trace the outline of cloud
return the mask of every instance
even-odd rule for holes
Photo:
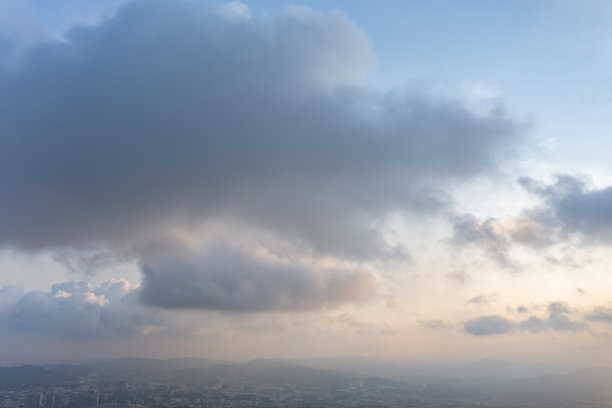
[[[197,337],[201,330],[224,331],[280,330],[276,317],[281,315],[258,315],[203,313],[175,313],[184,308],[242,312],[261,311],[311,310],[315,308],[339,306],[348,302],[362,303],[377,297],[374,279],[368,272],[325,268],[317,270],[280,261],[265,261],[235,249],[218,245],[214,251],[189,258],[184,254],[171,258],[158,259],[157,269],[145,271],[143,285],[134,285],[122,279],[112,279],[96,286],[82,281],[57,283],[47,291],[26,291],[16,286],[0,287],[0,333],[74,340],[88,342],[95,340],[108,341],[129,341],[146,335],[160,339]]]
[[[612,324],[612,309],[608,308],[600,307],[591,313],[587,315],[587,319],[590,321],[597,322],[603,322],[607,323]]]
[[[224,4],[219,7],[219,13],[224,17],[230,20],[243,20],[251,18],[251,12],[248,6],[240,1],[234,0]]]
[[[491,218],[480,219],[470,214],[456,215],[453,221],[453,234],[450,242],[459,247],[471,245],[483,248],[487,256],[496,261],[500,266],[508,268],[515,269],[519,267],[516,261],[511,256],[512,246],[518,244],[526,247],[539,248],[546,247],[554,242],[550,232],[548,223],[543,220],[540,213],[532,210],[526,210],[517,216],[509,216],[502,219]]]
[[[27,0],[5,0],[0,3],[0,65],[12,66],[29,46],[42,38],[43,30],[37,18],[33,7],[31,1]]]
[[[344,303],[362,303],[371,299],[376,295],[375,279],[366,271],[351,271],[338,268],[323,268],[275,259],[267,259],[224,244],[218,244],[201,254],[183,254],[143,260],[142,265],[143,279],[140,299],[148,305],[172,309],[200,309],[247,312],[306,310],[337,306]]]
[[[528,192],[541,201],[539,205],[524,209],[517,215],[497,219],[493,218],[481,219],[469,214],[455,216],[453,234],[451,242],[458,246],[474,245],[483,248],[487,255],[498,262],[501,266],[514,268],[519,266],[510,254],[517,245],[528,249],[545,250],[544,259],[551,263],[579,267],[570,251],[575,243],[606,244],[612,242],[612,218],[607,210],[612,204],[612,187],[597,189],[589,188],[588,182],[576,176],[560,174],[553,183],[547,184],[528,177],[522,177],[518,181]]]
[[[453,235],[451,241],[458,246],[474,245],[483,248],[487,255],[498,262],[501,266],[514,268],[518,265],[511,255],[512,250],[516,247],[538,250],[547,262],[576,268],[580,266],[575,257],[574,247],[578,244],[606,245],[612,242],[612,218],[608,210],[612,204],[612,187],[597,189],[590,188],[588,182],[582,178],[565,174],[559,174],[553,183],[547,184],[528,177],[521,177],[518,181],[528,192],[541,201],[539,205],[524,209],[516,216],[509,216],[502,219],[479,219],[470,214],[455,217]],[[578,292],[585,294],[579,287]]]
[[[464,329],[470,334],[476,336],[484,336],[509,333],[514,327],[514,323],[506,318],[495,315],[490,316],[483,316],[469,320],[464,323]]]
[[[549,321],[535,316],[531,316],[519,324],[521,330],[528,331],[536,333],[548,330],[551,326]]]
[[[609,245],[612,241],[612,218],[609,209],[612,204],[612,187],[598,188],[591,188],[589,182],[577,176],[559,174],[553,183],[547,184],[528,177],[519,178],[518,182],[530,193],[541,202],[537,206],[524,209],[517,215],[498,219],[480,219],[470,214],[455,216],[453,234],[451,242],[458,246],[474,245],[484,249],[485,253],[504,267],[516,268],[518,265],[511,255],[512,250],[518,246],[543,252],[543,257],[547,262],[577,268],[581,264],[575,260],[576,253],[572,250],[578,245]],[[578,288],[578,293],[583,293],[582,289]]]
[[[11,286],[0,289],[0,326],[3,331],[84,339],[122,335],[141,334],[153,330],[164,330],[168,322],[157,312],[141,306],[137,300],[137,289],[131,288],[129,283],[123,280],[111,280],[97,287],[93,287],[85,282],[67,282],[55,284],[49,292],[35,291],[24,293],[21,289]]]
[[[508,255],[509,247],[507,238],[495,231],[496,219],[488,219],[484,221],[479,220],[471,214],[463,214],[465,215],[455,217],[453,225],[453,234],[451,242],[457,246],[474,245],[482,246],[485,250],[487,255],[499,263],[502,267],[512,267],[513,264]]]
[[[190,227],[210,219],[235,219],[247,227],[259,228],[318,253],[349,258],[385,257],[397,250],[385,241],[380,224],[389,213],[408,211],[431,212],[445,205],[445,187],[495,168],[516,142],[521,129],[500,110],[477,116],[456,101],[436,100],[414,93],[391,92],[384,94],[365,88],[363,81],[376,65],[371,44],[365,33],[340,12],[325,14],[303,7],[293,7],[273,17],[230,20],[193,2],[150,1],[130,3],[100,25],[72,29],[63,43],[42,43],[30,50],[16,69],[0,71],[0,226],[0,245],[35,250],[104,245],[121,248],[165,233],[176,226]]]
[[[469,303],[479,305],[488,305],[496,300],[496,296],[495,294],[491,294],[489,295],[479,295],[472,298],[467,301],[467,303]]]
[[[66,249],[60,250],[53,254],[53,260],[64,267],[68,271],[73,274],[80,274],[91,275],[97,271],[111,265],[120,263],[122,259],[120,256],[110,249],[94,248],[96,249],[84,250]]]
[[[544,206],[539,209],[539,215],[547,224],[550,231],[555,231],[566,236],[572,234],[579,234],[586,242],[607,244],[612,242],[612,215],[609,210],[612,205],[612,186],[599,189],[591,189],[585,180],[572,175],[562,174],[557,176],[555,182],[547,185],[530,178],[523,178],[519,180],[526,189],[544,200]]]
[[[555,331],[565,331],[580,332],[589,328],[583,323],[572,320],[566,315],[572,312],[568,305],[562,302],[553,302],[548,305],[549,314],[548,318],[544,319],[533,316],[531,316],[526,320],[522,321],[519,325],[521,330],[530,331],[535,333],[552,329]]]
[[[562,331],[581,332],[589,329],[585,323],[573,320],[567,315],[573,312],[565,302],[552,302],[547,306],[549,314],[547,318],[542,318],[535,316],[529,316],[528,318],[517,323],[504,317],[498,316],[483,316],[472,319],[464,323],[464,329],[469,333],[476,336],[482,336],[498,334],[505,334],[517,329],[534,333],[538,333],[550,330],[557,331]],[[526,313],[527,309],[522,306],[516,310],[520,313]]]

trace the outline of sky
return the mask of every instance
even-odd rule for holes
[[[0,0],[0,364],[88,361],[127,356],[167,358],[186,356],[232,359],[263,357],[298,358],[356,355],[424,361],[469,361],[483,358],[580,364],[611,364],[612,339],[612,172],[607,155],[612,147],[612,53],[610,48],[612,5],[605,1],[390,1],[379,4],[356,1],[276,1],[122,0]]]

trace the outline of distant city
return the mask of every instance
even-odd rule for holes
[[[125,358],[89,364],[0,367],[0,407],[5,408],[86,408],[91,407],[174,408],[285,407],[482,407],[599,408],[612,407],[612,367],[590,368],[564,374],[551,374],[552,367],[540,365],[525,365],[489,360],[438,369],[386,363],[380,361],[352,359],[320,360],[298,363],[280,360],[257,359],[244,363],[217,362],[206,359],[187,358],[166,360]],[[350,367],[354,370],[323,368],[327,366]],[[378,373],[386,371],[388,378],[366,372]]]

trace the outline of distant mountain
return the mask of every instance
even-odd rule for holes
[[[316,368],[333,368],[373,376],[378,376],[406,382],[420,381],[426,378],[432,379],[434,378],[466,381],[471,384],[480,380],[506,380],[538,377],[547,374],[563,374],[570,372],[573,368],[547,364],[535,364],[517,363],[500,360],[487,359],[461,364],[429,363],[417,362],[406,360],[391,360],[372,357],[354,356],[345,356],[323,359],[313,359],[295,360],[299,363]]]
[[[505,385],[504,388],[499,391],[515,395],[519,394],[533,400],[551,400],[552,398],[568,400],[583,400],[612,401],[612,368],[608,367],[594,367],[562,375],[547,375],[526,380],[518,380]]]
[[[237,367],[247,375],[248,379],[252,381],[269,384],[288,384],[301,389],[321,390],[347,386],[356,380],[362,378],[355,374],[338,371],[321,369],[315,369],[292,363],[279,360],[270,360],[258,359]]]
[[[205,371],[209,379],[216,379],[222,382],[239,379],[255,384],[266,385],[289,385],[301,389],[320,390],[346,386],[363,377],[354,374],[332,370],[316,369],[294,363],[275,359],[256,359],[246,363],[238,364],[216,364]]]
[[[218,364],[213,367],[212,370],[219,373],[225,372],[231,375],[243,377],[248,377],[262,372],[289,369],[293,369],[306,368],[306,367],[290,362],[278,359],[270,359],[258,358],[245,363],[223,364]]]
[[[178,358],[165,360],[159,359],[135,358],[121,358],[119,359],[83,365],[92,369],[106,373],[122,373],[140,371],[150,373],[164,371],[169,371],[191,369],[200,369],[210,367],[216,363],[212,360],[204,358]]]
[[[365,376],[374,376],[392,379],[399,381],[405,381],[425,375],[433,375],[435,368],[430,364],[415,363],[411,361],[363,356],[341,356],[329,358],[317,358],[294,360],[297,363],[313,368],[339,370],[350,372],[358,373]]]
[[[144,374],[167,373],[171,372],[182,381],[189,383],[227,383],[237,379],[255,384],[265,385],[283,384],[302,389],[320,390],[347,386],[355,381],[364,381],[369,377],[352,373],[327,369],[317,369],[278,359],[266,359],[260,358],[244,363],[218,363],[208,359],[196,358],[184,358],[167,360],[140,358],[122,358],[108,361],[78,365],[49,365],[44,368],[67,375],[86,376],[94,373],[115,376],[130,376]],[[375,379],[370,378],[370,384],[388,385],[393,382],[379,378]]]
[[[19,390],[37,387],[44,387],[59,386],[69,381],[75,380],[74,377],[39,366],[31,366],[27,365],[18,367],[0,367],[0,389],[5,390]]]
[[[86,365],[76,364],[48,364],[41,366],[44,368],[57,373],[61,373],[71,377],[84,377],[96,371],[93,368]]]
[[[201,384],[220,384],[229,383],[237,380],[256,385],[288,385],[299,389],[312,390],[326,390],[339,387],[346,387],[357,381],[370,386],[397,385],[393,382],[382,378],[376,378],[337,370],[312,368],[292,362],[276,359],[255,359],[245,363],[217,363],[212,360],[206,359],[186,358],[165,360],[140,358],[121,358],[116,360],[80,365],[60,365],[47,367],[62,373],[86,376],[95,373],[114,376],[138,376],[159,373],[172,373],[174,377],[184,383]]]
[[[558,374],[568,372],[569,370],[547,364],[540,364],[518,363],[501,360],[485,359],[477,361],[438,369],[436,373],[443,377],[471,379],[488,379],[492,380],[515,379],[524,379],[537,377],[549,374]]]

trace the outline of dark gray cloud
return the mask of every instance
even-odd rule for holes
[[[130,288],[126,281],[109,281],[95,288],[83,282],[67,282],[54,285],[49,292],[35,291],[25,293],[19,288],[10,286],[0,289],[0,327],[5,332],[11,332],[87,339],[121,335],[142,334],[152,330],[166,330],[168,323],[157,311],[143,307],[137,300],[137,290]]]
[[[305,266],[292,262],[262,258],[223,244],[218,244],[201,254],[182,254],[144,260],[141,267],[143,278],[140,299],[146,304],[163,308],[178,309],[194,308],[214,310],[247,312],[305,310],[336,306],[348,302],[364,302],[373,298],[376,294],[375,280],[369,272]]]
[[[369,40],[361,30],[339,12],[325,15],[306,8],[293,8],[275,17],[230,20],[189,1],[151,1],[131,3],[97,26],[72,29],[65,42],[40,44],[30,51],[15,70],[0,70],[0,244],[33,250],[107,244],[121,246],[162,232],[171,225],[190,225],[208,219],[230,217],[327,254],[362,258],[392,253],[376,223],[393,211],[432,211],[444,204],[444,186],[494,168],[516,141],[519,128],[499,110],[484,116],[472,114],[459,103],[398,92],[379,94],[360,85],[375,63]]]
[[[464,329],[470,334],[476,336],[484,336],[508,333],[513,330],[515,324],[511,321],[501,316],[494,315],[490,316],[485,316],[479,317],[469,320],[464,323]]]

